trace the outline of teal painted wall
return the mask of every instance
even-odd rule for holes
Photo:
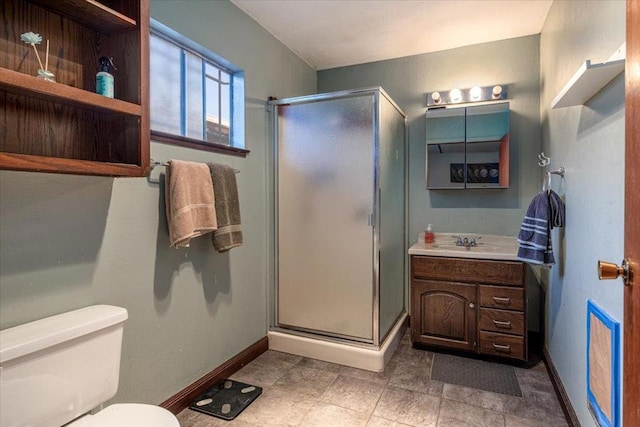
[[[553,158],[551,167],[565,166],[567,172],[563,183],[554,177],[554,186],[566,200],[567,226],[552,235],[559,265],[543,277],[547,288],[547,344],[552,358],[582,425],[587,426],[595,424],[587,407],[586,382],[586,300],[591,299],[620,323],[623,318],[623,287],[620,281],[600,282],[597,277],[596,266],[599,259],[619,262],[623,257],[624,197],[624,73],[618,77],[584,105],[551,110],[550,103],[585,60],[604,62],[625,42],[625,1],[591,1],[575,2],[555,1],[541,33],[541,117],[544,153]]]
[[[324,92],[370,86],[382,86],[408,116],[409,137],[409,241],[414,243],[419,233],[431,222],[437,232],[459,232],[516,235],[529,202],[540,186],[537,158],[540,148],[539,107],[539,37],[534,35],[438,52],[327,70],[318,72],[318,92]],[[499,83],[509,85],[509,100],[511,104],[510,165],[510,188],[505,190],[449,190],[427,191],[425,181],[425,118],[427,93],[436,90],[445,90],[456,87],[467,88],[475,85],[486,86]]]
[[[585,106],[551,111],[548,104],[584,60],[604,61],[624,41],[624,1],[554,2],[542,34],[379,62],[316,72],[232,4],[225,1],[151,1],[151,15],[246,70],[246,144],[252,153],[245,159],[152,143],[152,158],[223,162],[242,170],[238,176],[246,245],[222,256],[211,250],[208,238],[197,239],[189,250],[169,249],[160,187],[142,178],[118,179],[0,171],[0,328],[4,328],[98,302],[123,306],[130,311],[125,330],[120,390],[114,401],[159,403],[266,334],[268,322],[268,290],[272,284],[272,217],[271,158],[265,102],[270,94],[279,98],[380,84],[409,116],[410,241],[430,222],[440,231],[458,231],[515,235],[531,197],[538,191],[542,179],[536,156],[541,150],[553,157],[552,167],[567,166],[567,179],[553,182],[567,202],[567,228],[554,235],[559,264],[550,274],[541,274],[547,289],[548,348],[583,425],[594,424],[586,408],[584,368],[586,298],[592,298],[615,318],[622,319],[621,286],[596,282],[594,270],[597,259],[622,259],[623,151],[624,124],[623,81],[620,76]],[[511,182],[509,190],[425,191],[425,94],[431,90],[508,83],[511,106]],[[162,170],[156,169],[151,177],[157,179]],[[597,202],[606,209],[592,209]]]
[[[381,85],[407,115],[409,166],[409,245],[415,243],[418,233],[424,230],[429,223],[433,224],[436,232],[479,233],[517,236],[524,213],[532,198],[540,189],[541,184],[537,156],[540,151],[539,56],[539,35],[529,36],[407,57],[327,70],[318,72],[318,91],[322,92]],[[507,84],[510,107],[510,185],[508,189],[438,190],[426,190],[425,168],[426,140],[425,128],[426,94],[435,90],[445,90],[456,87],[488,86],[495,84]],[[539,286],[529,286],[528,298],[532,303],[528,312],[529,328],[539,331]],[[530,274],[530,284],[536,283],[535,277]]]
[[[169,249],[161,187],[142,178],[109,178],[1,171],[0,178],[0,328],[6,328],[51,315],[93,304],[111,304],[124,307],[130,312],[125,327],[119,392],[113,401],[160,403],[267,334],[267,292],[271,262],[269,198],[273,192],[266,178],[271,162],[268,151],[266,100],[269,95],[284,97],[314,93],[316,89],[316,72],[234,5],[225,1],[173,1],[151,0],[151,16],[245,69],[246,83],[246,146],[251,152],[246,159],[152,143],[151,156],[157,160],[179,159],[203,162],[214,161],[228,164],[239,169],[238,182],[245,244],[225,254],[215,253],[208,237],[196,239],[188,250]],[[152,172],[152,179],[158,179],[163,167]]]

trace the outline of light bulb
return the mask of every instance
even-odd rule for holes
[[[481,89],[479,86],[475,86],[470,89],[470,95],[472,100],[476,100],[480,99],[481,93]]]
[[[439,104],[441,100],[441,96],[439,92],[435,91],[436,92],[432,92],[431,96],[434,103]]]
[[[493,87],[492,92],[492,97],[495,99],[499,98],[501,96],[502,90],[502,86],[498,85],[497,85]]]
[[[455,88],[450,91],[450,97],[452,102],[459,102],[461,99],[461,92],[459,89]]]

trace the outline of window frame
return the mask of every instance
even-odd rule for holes
[[[229,145],[222,144],[201,139],[151,129],[151,137],[154,142],[158,142],[203,150],[241,156],[246,156],[250,151],[245,148],[245,111],[244,88],[244,71],[227,60],[151,17],[150,22],[150,37],[155,36],[175,45],[181,49],[197,56],[230,75],[230,115],[231,125],[229,131]],[[206,130],[206,111],[204,111],[205,119],[203,125]],[[181,108],[181,115],[184,115],[184,104]],[[150,92],[154,90],[151,86]],[[203,104],[205,99],[203,95]]]

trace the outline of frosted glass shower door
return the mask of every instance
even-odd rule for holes
[[[355,97],[279,106],[277,136],[277,212],[278,276],[277,291],[278,325],[323,333],[328,335],[353,337],[364,340],[372,340],[373,298],[374,288],[373,265],[373,229],[368,221],[373,209],[374,139],[373,126],[374,96],[368,94]]]

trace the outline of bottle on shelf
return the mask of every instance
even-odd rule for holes
[[[114,79],[113,75],[109,73],[110,69],[116,70],[116,69],[113,63],[113,58],[103,56],[99,58],[100,66],[100,71],[96,75],[96,93],[110,98],[114,98]]]

